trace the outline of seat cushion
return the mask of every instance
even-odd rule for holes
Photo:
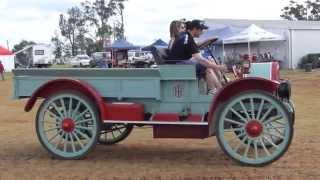
[[[166,60],[168,59],[169,53],[169,49],[167,48],[161,48],[154,46],[151,47],[151,52],[153,55],[156,63],[160,65],[161,64],[165,64]]]

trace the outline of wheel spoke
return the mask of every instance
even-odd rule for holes
[[[69,102],[68,116],[69,117],[71,118],[72,114],[72,102],[73,100],[71,96]]]
[[[247,145],[243,156],[246,157],[248,156],[249,149],[252,141],[253,140],[249,139]]]
[[[261,102],[258,112],[256,119],[259,119],[260,117],[260,115],[262,111],[262,109],[264,105],[264,99],[262,99]]]
[[[268,157],[269,155],[270,157],[270,153],[266,147],[264,143],[262,138],[260,138],[260,142],[264,150]]]
[[[77,120],[78,122],[79,118],[82,118],[85,113],[89,112],[89,109],[86,109],[86,110],[79,114],[74,118],[76,122]]]
[[[273,130],[277,131],[280,135],[283,135],[284,132],[282,132],[278,129],[276,128]]]
[[[64,100],[62,97],[60,100],[61,105],[62,105],[64,117],[69,117],[67,115],[67,111],[65,105]]]
[[[61,129],[58,127],[54,127],[56,128],[51,128],[44,131],[44,132],[48,132],[53,131],[57,129]]]
[[[229,144],[235,140],[241,139],[242,135],[243,136],[247,134],[244,132],[239,133],[241,134],[236,135],[236,137],[234,137],[228,141],[229,143]]]
[[[76,129],[75,128],[75,132],[79,134],[83,137],[88,140],[90,140],[89,136]]]
[[[63,114],[61,112],[55,103],[56,102],[52,102],[52,104],[55,110],[57,111],[61,118],[62,120],[64,118]]]
[[[265,119],[270,113],[274,108],[272,104],[271,105],[265,114],[264,114],[260,120],[262,123]]]
[[[117,137],[114,135],[114,131],[111,131],[113,138],[114,139]]]
[[[122,134],[122,130],[121,132],[120,128],[118,128],[119,134],[120,136]]]
[[[60,122],[55,121],[43,120],[39,121],[41,122],[50,124],[59,125],[60,125]],[[54,118],[54,120],[55,120],[55,119]]]
[[[284,139],[285,137],[280,134],[278,135],[279,134],[274,134],[270,132],[263,132],[266,134],[270,136],[278,137],[279,138]]]
[[[232,108],[230,110],[240,118],[243,122],[247,122],[247,120],[241,115]]]
[[[108,139],[108,135],[107,137],[108,133],[106,132],[104,133],[105,141],[109,140]]]
[[[278,148],[278,146],[277,145],[273,143],[274,142],[267,137],[265,136],[262,137],[267,140],[270,144],[276,148]]]
[[[244,128],[233,128],[229,129],[224,129],[224,132],[235,132],[244,130]]]
[[[79,100],[78,103],[75,109],[72,113],[71,119],[72,118],[73,120],[75,116],[81,104],[81,103]]]
[[[255,111],[253,99],[254,98],[250,98],[251,108],[252,114],[251,112],[252,118],[253,119],[255,119]]]
[[[284,134],[278,129],[284,129],[287,127],[285,126],[275,126],[271,123],[267,124],[266,123],[265,128],[266,130],[270,130],[268,131],[269,133],[271,128],[272,129],[276,131],[280,134]]]
[[[76,133],[72,132],[73,136],[77,139],[76,140],[80,145],[83,150],[84,146],[81,141],[79,137],[78,137]]]
[[[254,145],[255,157],[257,160],[259,157],[257,145],[257,140],[255,139],[254,141]]]
[[[70,134],[69,135],[69,136],[71,140],[72,151],[75,152],[76,152],[75,144],[74,141],[72,133]]]
[[[271,117],[267,120],[266,121],[262,121],[262,123],[266,125],[267,124],[272,122],[275,121],[282,119],[284,117],[281,115],[276,115],[278,116]]]
[[[77,125],[81,123],[90,122],[94,120],[92,119],[83,119],[85,120],[76,121],[75,125],[76,124]]]
[[[85,130],[92,131],[93,129],[89,127],[80,126],[76,126],[76,129],[80,129]]]
[[[62,131],[62,129],[59,130],[59,131],[48,140],[48,142],[50,142],[58,136]]]
[[[245,124],[240,122],[238,122],[234,120],[226,118],[225,117],[225,121],[228,122],[242,126],[246,125]]]
[[[54,118],[60,120],[58,121],[62,121],[62,117],[59,117],[55,114],[49,110],[46,110],[45,112],[46,114],[48,111],[49,115],[49,116],[53,116]]]
[[[66,134],[62,131],[62,134],[61,134],[58,142],[55,147],[55,149],[58,149],[58,147],[62,141],[63,140],[63,136]]]
[[[277,120],[273,121],[273,123],[275,123],[286,126],[286,123],[280,122]]]
[[[67,152],[67,148],[68,136],[70,134],[66,133],[65,136],[63,150],[65,152]]]
[[[272,126],[272,125],[269,127],[265,127],[265,129],[283,129],[287,127],[283,126]]]
[[[116,125],[118,132],[119,130],[120,135],[126,130],[126,126],[124,125]],[[120,131],[123,129],[124,129],[124,131]]]
[[[234,150],[236,152],[237,152],[239,148],[240,148],[243,143],[244,145],[244,143],[248,138],[246,135],[242,140],[241,139]]]
[[[121,129],[126,129],[126,127],[119,127],[121,128],[118,127],[116,126],[118,125],[115,125],[111,127],[112,128],[105,131],[109,133],[112,131],[114,131],[118,130],[119,131],[120,129],[121,133],[122,133]]]
[[[251,118],[250,117],[248,113],[248,111],[242,101],[241,99],[240,102],[239,102],[247,118],[246,122],[247,121]]]

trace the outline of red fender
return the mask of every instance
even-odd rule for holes
[[[266,79],[260,78],[246,78],[242,79],[239,79],[232,82],[223,87],[216,95],[211,104],[209,113],[207,119],[209,123],[209,127],[210,135],[214,134],[214,124],[215,119],[214,118],[214,114],[219,112],[216,112],[219,105],[225,102],[237,94],[248,90],[260,90],[265,91],[270,93],[274,93],[276,91],[279,84],[278,82],[272,81]]]
[[[101,119],[104,119],[106,116],[104,101],[102,97],[99,92],[98,92],[89,84],[83,81],[71,79],[58,79],[56,80],[48,81],[48,82],[44,84],[35,91],[29,99],[26,104],[24,109],[27,113],[28,112],[32,109],[38,97],[46,98],[57,92],[65,90],[72,90],[77,91],[84,94],[85,95],[89,98],[93,100],[94,104],[95,102],[98,107],[100,112]]]

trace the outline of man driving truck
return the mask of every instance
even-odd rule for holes
[[[172,45],[169,55],[169,59],[175,64],[186,64],[195,65],[198,78],[203,76],[206,80],[208,88],[208,94],[212,95],[216,93],[218,89],[222,87],[222,85],[217,75],[214,71],[227,71],[226,66],[222,65],[218,65],[214,62],[202,56],[199,50],[199,48],[194,39],[199,37],[203,32],[203,30],[208,28],[203,21],[198,20],[194,20],[186,22],[186,32],[181,33],[178,38],[176,38]]]

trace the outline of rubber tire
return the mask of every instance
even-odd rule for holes
[[[60,91],[44,100],[41,104],[37,112],[35,125],[37,136],[42,146],[55,158],[63,160],[74,160],[83,159],[88,153],[94,149],[96,144],[97,144],[97,140],[99,135],[99,133],[95,136],[91,147],[86,151],[82,154],[74,157],[64,157],[57,154],[52,151],[46,146],[41,137],[40,134],[38,125],[40,124],[38,123],[41,109],[45,106],[47,102],[48,102],[52,99],[62,94],[71,94],[77,96],[87,102],[92,109],[94,114],[92,115],[96,116],[97,132],[101,132],[100,131],[101,125],[100,115],[96,105],[93,103],[91,99],[79,92],[75,91]]]
[[[234,161],[241,165],[245,166],[256,167],[261,167],[265,166],[274,162],[283,156],[287,151],[292,141],[294,133],[294,130],[292,122],[289,124],[291,127],[291,133],[289,136],[288,144],[286,146],[281,153],[270,161],[258,164],[253,164],[245,163],[237,159],[230,155],[222,144],[220,136],[218,132],[219,130],[219,122],[218,117],[220,117],[227,104],[237,97],[247,93],[261,93],[272,98],[276,101],[280,103],[279,104],[285,111],[288,117],[290,118],[290,114],[289,113],[287,110],[287,109],[283,104],[282,102],[275,98],[270,93],[259,90],[250,90],[238,94],[233,97],[232,97],[226,102],[218,106],[217,112],[214,119],[215,127],[215,132],[216,138],[219,144],[219,145],[225,154]],[[289,118],[289,123],[290,121],[290,119]]]

